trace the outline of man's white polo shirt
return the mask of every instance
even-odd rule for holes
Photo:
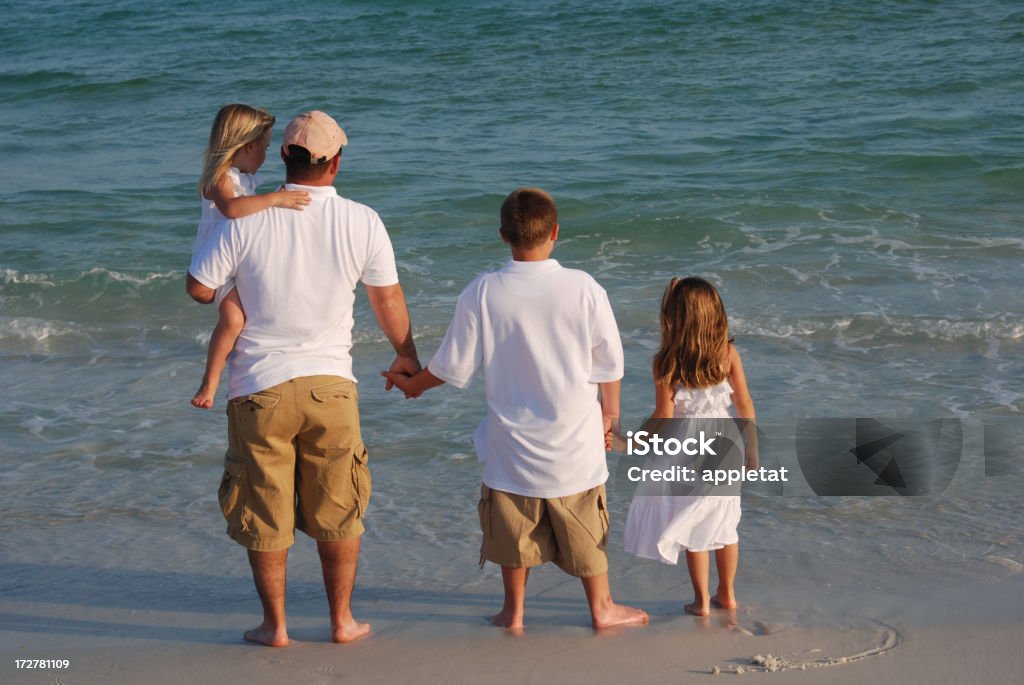
[[[466,387],[477,368],[483,367],[488,413],[473,435],[479,460],[484,463],[483,483],[494,489],[533,497],[550,498],[575,494],[604,483],[608,477],[597,383],[617,381],[623,376],[623,352],[615,319],[605,291],[585,272],[564,268],[551,259],[537,262],[512,261],[500,270],[480,275],[465,288],[458,300],[455,314],[444,340],[427,366],[433,375],[460,388]]]
[[[276,207],[242,218],[218,223],[204,245],[195,254],[188,272],[202,284],[215,289],[233,277],[245,314],[245,324],[229,363],[229,398],[249,394],[298,377],[314,375],[339,375],[354,380],[351,357],[354,293],[357,282],[377,287],[399,283],[390,239],[377,213],[366,206],[340,197],[333,186],[306,186],[287,183],[286,188],[308,191],[312,202],[301,211]]]

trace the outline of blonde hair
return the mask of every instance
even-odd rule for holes
[[[661,346],[653,360],[653,371],[657,383],[668,386],[680,384],[690,388],[708,387],[724,381],[728,374],[728,320],[722,301],[716,289],[706,280],[697,277],[677,278],[672,278],[663,295],[660,314]]]
[[[209,141],[204,157],[204,167],[199,183],[199,191],[204,196],[211,192],[216,183],[229,169],[235,155],[244,145],[261,140],[264,136],[268,136],[275,122],[275,117],[262,109],[242,104],[230,104],[221,108],[216,117],[210,134]]]

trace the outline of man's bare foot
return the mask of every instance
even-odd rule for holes
[[[289,645],[290,641],[284,628],[277,630],[273,630],[262,624],[261,625],[244,633],[245,640],[271,647],[284,647]]]
[[[710,602],[715,608],[724,609],[734,609],[738,606],[734,596],[724,596],[720,593],[715,594],[717,595],[712,596]]]
[[[523,627],[523,613],[521,612],[506,608],[503,608],[500,612],[492,616],[488,619],[493,625],[512,630],[521,630]]]
[[[619,626],[637,626],[646,625],[649,621],[649,615],[642,610],[613,603],[607,609],[603,609],[598,613],[592,614],[592,625],[594,629],[604,629]]]
[[[360,623],[353,619],[343,623],[339,626],[332,628],[332,641],[341,644],[351,643],[368,635],[371,631],[371,625],[368,623]]]
[[[216,394],[217,387],[204,382],[197,391],[191,401],[192,405],[198,408],[205,409],[210,409],[213,405],[213,401]]]
[[[695,602],[693,603],[685,605],[684,609],[686,613],[701,617],[706,617],[710,615],[710,609],[706,603]]]

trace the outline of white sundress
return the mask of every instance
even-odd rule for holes
[[[201,217],[198,225],[196,238],[193,245],[192,253],[193,257],[210,236],[215,225],[226,218],[217,208],[215,202],[201,196]],[[254,195],[262,180],[259,174],[251,174],[240,172],[236,167],[230,167],[227,172],[232,181],[235,197]],[[215,303],[219,306],[224,297],[236,286],[232,279],[216,290]]]
[[[680,551],[703,551],[714,550],[738,542],[737,527],[741,517],[740,496],[656,495],[638,495],[633,498],[628,514],[624,535],[626,551],[640,557],[658,560],[671,565],[677,564]],[[727,380],[708,388],[689,389],[678,385],[674,398],[674,418],[723,418],[735,416],[735,411],[731,399],[732,389]]]

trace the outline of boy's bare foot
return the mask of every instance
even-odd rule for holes
[[[594,629],[604,629],[619,626],[639,626],[646,625],[649,621],[649,615],[642,610],[622,605],[612,603],[606,608],[592,615],[592,625]]]
[[[213,405],[213,401],[216,394],[216,386],[212,386],[207,383],[203,383],[197,391],[191,401],[192,405],[198,408],[205,409],[210,409]]]
[[[734,596],[724,596],[719,593],[713,596],[712,595],[710,602],[715,608],[724,609],[734,609],[738,606]]]
[[[511,609],[503,608],[500,612],[490,617],[489,620],[493,625],[515,631],[522,630],[523,626],[523,614]]]
[[[710,609],[706,603],[695,602],[685,605],[684,609],[686,613],[701,617],[706,617],[710,615]]]
[[[332,627],[332,641],[340,644],[344,644],[356,641],[368,635],[371,631],[371,625],[367,623],[359,623],[353,619],[336,627]]]
[[[244,633],[244,639],[248,641],[271,647],[284,647],[289,645],[290,641],[285,630],[274,630],[269,628],[264,624],[261,625]]]

